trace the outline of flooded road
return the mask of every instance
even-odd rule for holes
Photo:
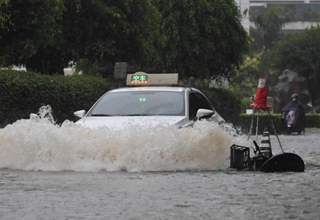
[[[250,171],[238,171],[229,169],[229,149],[232,143],[246,145],[246,136],[237,136],[217,127],[203,123],[185,132],[173,130],[156,133],[129,129],[121,134],[114,134],[107,130],[92,131],[78,127],[70,122],[60,127],[41,120],[21,120],[0,130],[0,219],[143,219],[263,219],[320,219],[320,150],[319,146],[320,130],[307,130],[305,135],[279,136],[285,152],[293,152],[302,157],[306,164],[305,173],[266,173]],[[274,154],[282,153],[275,137],[271,135],[271,143]]]
[[[319,169],[309,169],[302,173],[293,173],[271,174],[256,172],[217,171],[191,172],[146,172],[138,173],[116,172],[104,172],[96,173],[63,171],[53,172],[15,171],[0,170],[0,189],[0,219],[182,219],[296,219],[319,219],[320,189],[319,181],[320,173]]]

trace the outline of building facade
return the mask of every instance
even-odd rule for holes
[[[249,15],[244,15],[243,13],[247,10],[259,10],[261,11],[266,10],[276,4],[280,4],[284,6],[286,16],[289,18],[290,22],[286,23],[286,24],[283,28],[284,31],[296,31],[303,30],[312,26],[316,26],[316,25],[320,24],[320,0],[235,0],[239,7],[243,17],[242,18],[242,23],[245,29],[249,31],[250,26],[254,26],[249,20]]]

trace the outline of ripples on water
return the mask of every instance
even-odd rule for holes
[[[219,170],[228,168],[230,163],[229,159],[230,147],[234,143],[246,145],[246,137],[237,135],[233,128],[226,124],[223,129],[219,125],[206,122],[197,122],[193,128],[177,129],[173,127],[156,129],[140,128],[128,125],[128,127],[121,132],[112,131],[107,128],[102,128],[95,130],[84,128],[69,121],[65,121],[61,126],[53,123],[52,115],[48,109],[43,109],[37,114],[31,114],[30,119],[21,119],[0,130],[0,168],[28,170],[58,171],[62,170],[83,171],[119,171],[124,170],[129,172],[154,171],[199,170]]]

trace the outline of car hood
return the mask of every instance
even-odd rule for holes
[[[124,129],[131,126],[138,126],[144,128],[167,127],[174,125],[178,127],[187,125],[191,122],[184,116],[143,116],[125,117],[123,116],[119,117],[113,116],[111,117],[85,117],[77,121],[76,123],[89,128],[94,128],[92,129],[103,127],[107,127],[112,130],[119,130]]]

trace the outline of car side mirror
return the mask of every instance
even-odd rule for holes
[[[215,113],[215,111],[207,109],[198,109],[196,116],[198,119],[209,118]]]
[[[80,118],[83,118],[85,116],[86,112],[85,110],[81,110],[74,112],[74,115]]]

